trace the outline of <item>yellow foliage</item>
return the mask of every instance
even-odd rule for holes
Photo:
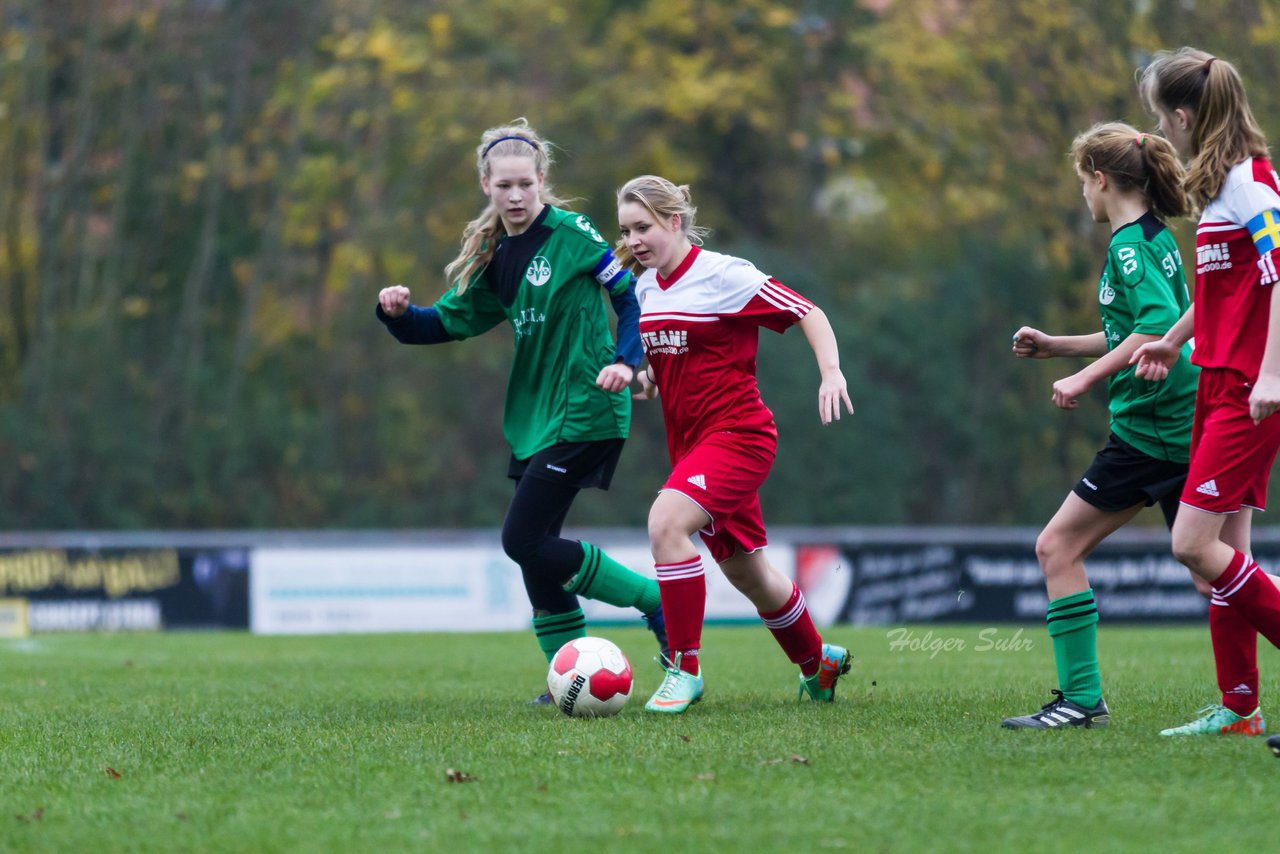
[[[144,297],[136,296],[131,296],[123,299],[121,303],[121,310],[124,316],[133,319],[139,319],[149,314],[151,309],[150,301]]]

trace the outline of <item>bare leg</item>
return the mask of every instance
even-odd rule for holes
[[[1089,586],[1084,564],[1085,557],[1093,551],[1102,540],[1134,518],[1144,505],[1139,504],[1119,512],[1103,511],[1089,504],[1074,493],[1068,493],[1062,505],[1041,533],[1036,542],[1036,553],[1045,577],[1048,597],[1050,601],[1085,591]]]
[[[740,552],[719,564],[723,574],[737,589],[745,595],[760,612],[770,612],[782,607],[791,595],[792,581],[770,563],[761,549],[750,553]]]

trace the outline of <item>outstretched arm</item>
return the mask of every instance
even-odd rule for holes
[[[1078,405],[1078,397],[1083,396],[1093,385],[1126,369],[1134,352],[1147,343],[1160,340],[1154,335],[1139,333],[1132,333],[1108,353],[1074,374],[1059,380],[1053,384],[1053,401],[1056,406],[1065,409],[1075,409]],[[1096,333],[1101,337],[1105,333]]]
[[[841,418],[840,404],[842,400],[850,415],[854,412],[847,390],[847,384],[839,366],[838,344],[829,320],[823,311],[815,305],[799,323],[815,355],[821,377],[819,392],[819,417],[824,425]]]
[[[1054,357],[1077,356],[1103,356],[1107,351],[1105,336],[1102,332],[1083,335],[1065,336],[1050,335],[1032,327],[1025,326],[1020,328],[1013,338],[1013,354],[1020,358],[1046,359]]]
[[[409,344],[430,344],[447,342],[454,340],[445,329],[438,312],[434,307],[419,307],[411,304],[409,288],[400,285],[386,287],[380,291],[376,314],[378,318],[399,342]]]
[[[1150,381],[1163,381],[1167,376],[1169,371],[1177,361],[1182,347],[1192,337],[1194,325],[1194,304],[1182,316],[1160,339],[1143,344],[1130,356],[1130,364],[1136,364],[1135,376]]]

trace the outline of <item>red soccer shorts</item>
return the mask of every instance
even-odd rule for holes
[[[1272,415],[1255,426],[1249,411],[1249,398],[1252,388],[1243,375],[1233,369],[1202,369],[1198,387],[1191,443],[1191,460],[1187,480],[1181,496],[1181,502],[1197,509],[1216,514],[1235,513],[1245,506],[1265,511],[1269,473],[1280,448],[1280,416]]]
[[[699,532],[715,561],[719,563],[733,556],[737,551],[752,552],[767,545],[767,537],[757,493],[767,477],[776,454],[776,438],[765,434],[723,431],[714,433],[702,440],[678,461],[662,489],[676,491],[688,497],[712,518],[711,525]]]

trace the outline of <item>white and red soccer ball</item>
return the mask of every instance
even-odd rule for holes
[[[610,641],[596,637],[584,637],[570,641],[562,646],[552,659],[548,673],[548,689],[555,704],[565,714],[576,717],[602,717],[614,715],[624,706],[631,694],[633,681],[631,665],[620,649]]]

